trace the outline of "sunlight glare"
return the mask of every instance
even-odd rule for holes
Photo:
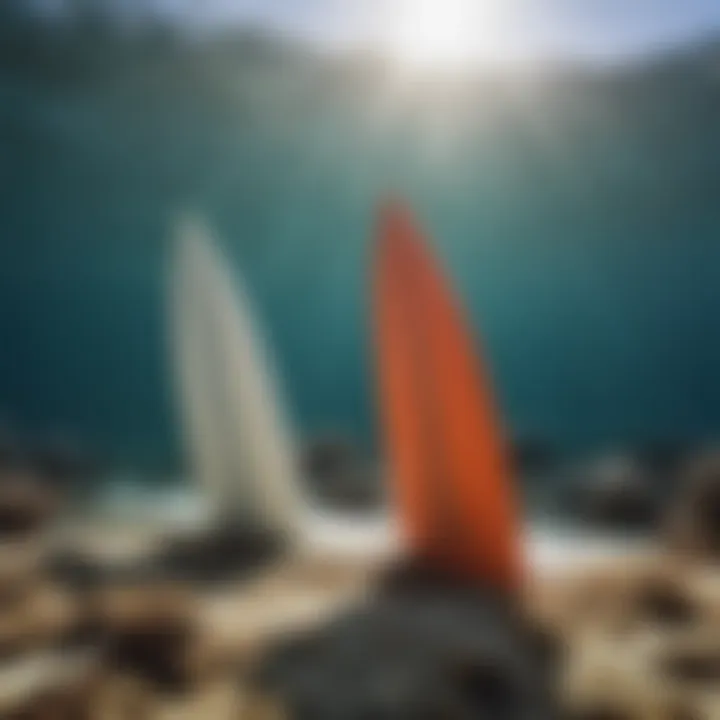
[[[400,9],[390,40],[392,53],[404,64],[420,66],[464,67],[492,52],[497,42],[497,5],[501,0],[401,0]]]

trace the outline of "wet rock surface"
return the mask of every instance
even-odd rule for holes
[[[557,717],[547,666],[542,655],[522,624],[497,598],[466,588],[449,588],[416,576],[394,577],[373,600],[315,632],[295,639],[271,651],[257,680],[262,690],[278,698],[290,718],[427,718],[536,718],[540,720]]]

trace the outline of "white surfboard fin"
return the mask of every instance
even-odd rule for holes
[[[292,537],[298,533],[304,504],[298,475],[295,450],[278,389],[279,379],[253,315],[249,300],[238,273],[234,272],[215,244],[208,229],[197,218],[183,217],[177,226],[177,245],[172,267],[170,296],[172,358],[175,368],[181,417],[190,453],[192,470],[221,521],[248,524]]]

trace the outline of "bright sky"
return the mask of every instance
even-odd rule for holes
[[[617,57],[720,31],[720,0],[113,0],[127,13],[140,12],[149,6],[183,22],[202,25],[252,21],[329,43],[384,44],[410,56],[431,58],[434,54],[501,58],[532,57],[539,55],[578,54],[606,57]],[[34,0],[47,5],[60,5],[68,0]]]

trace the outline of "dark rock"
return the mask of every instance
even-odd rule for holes
[[[640,585],[633,600],[634,609],[645,622],[650,621],[659,626],[667,628],[674,628],[687,627],[700,618],[700,610],[682,583],[659,579],[649,580]]]
[[[149,586],[111,589],[100,593],[88,613],[96,630],[96,637],[100,638],[106,664],[113,669],[139,677],[163,691],[172,692],[184,692],[194,685],[197,678],[192,662],[192,652],[198,637],[196,608],[191,596],[179,589],[171,586]]]
[[[635,452],[635,457],[648,473],[660,481],[664,485],[676,479],[679,472],[687,462],[693,451],[692,447],[687,443],[670,440],[656,440],[643,443]]]
[[[720,683],[720,650],[714,650],[710,652],[699,650],[693,651],[677,651],[666,656],[661,663],[661,670],[664,675],[676,681],[695,686],[704,685],[710,688],[717,688]]]
[[[192,684],[193,678],[186,664],[187,650],[193,639],[192,632],[186,623],[171,621],[165,618],[154,618],[145,624],[113,633],[108,643],[107,658],[110,665],[120,671],[137,675],[165,691],[176,692],[182,691]]]
[[[665,539],[672,548],[702,558],[716,561],[720,559],[720,452],[712,452],[690,463],[683,475],[677,498],[670,508],[665,526]]]
[[[200,536],[171,539],[156,560],[156,571],[165,577],[200,583],[215,583],[231,580],[236,581],[261,569],[283,552],[285,548],[285,541],[275,533],[262,529],[227,524],[209,533]]]
[[[305,449],[302,460],[302,472],[312,491],[322,502],[337,509],[356,510],[366,510],[378,507],[382,498],[382,493],[377,470],[350,442],[342,439],[324,439],[312,443]]]
[[[157,558],[150,555],[144,559],[137,558],[121,561],[105,561],[86,552],[73,549],[65,549],[52,554],[44,562],[44,572],[47,577],[60,586],[82,595],[105,589],[118,588],[140,588],[170,579]]]
[[[560,464],[560,453],[548,442],[538,438],[527,437],[518,439],[512,444],[511,452],[513,467],[521,477],[529,477],[544,476],[557,470]]]
[[[92,558],[80,552],[68,551],[54,555],[48,559],[45,569],[51,579],[65,586],[80,590],[89,589],[100,585],[104,576],[101,564]]]
[[[75,493],[83,491],[91,482],[97,479],[100,474],[100,465],[97,459],[78,444],[67,440],[54,440],[33,448],[28,454],[28,463],[35,474],[42,478],[49,484],[64,493]]]
[[[270,652],[257,679],[260,689],[282,704],[289,718],[382,718],[387,720],[431,717],[512,719],[533,718],[540,720],[557,717],[550,669],[524,624],[502,599],[477,590],[435,583],[435,579],[414,572],[392,576],[375,599],[313,633],[285,642]]]
[[[29,536],[43,528],[56,512],[58,505],[58,496],[35,475],[23,473],[11,473],[0,478],[0,541],[6,541]]]
[[[654,530],[658,526],[662,504],[661,498],[655,493],[651,478],[643,466],[634,457],[619,457],[606,459],[583,472],[579,481],[574,483],[566,505],[573,515],[589,525],[615,530],[636,531]]]
[[[56,553],[49,557],[45,564],[45,571],[50,579],[62,586],[81,592],[97,589],[109,583],[113,572],[99,560],[83,552],[68,550]]]

